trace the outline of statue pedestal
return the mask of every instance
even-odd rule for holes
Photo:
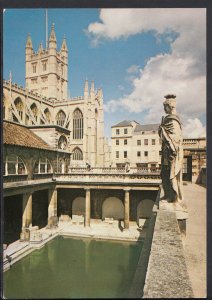
[[[175,212],[181,234],[182,238],[184,239],[186,236],[186,221],[188,218],[188,212],[186,208],[184,208],[178,203],[169,202],[165,200],[160,200],[159,204],[159,208],[160,210],[164,210],[172,212]],[[184,241],[183,239],[183,243],[184,245]]]

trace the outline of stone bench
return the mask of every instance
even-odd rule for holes
[[[113,224],[114,220],[113,218],[109,218],[107,217],[104,219],[105,223],[112,224]]]
[[[72,215],[72,224],[76,224],[83,225],[84,223],[84,216],[82,215]]]

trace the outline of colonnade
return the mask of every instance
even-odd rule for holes
[[[22,225],[21,240],[28,240],[30,234],[29,229],[32,225],[32,197],[33,193],[31,192],[32,193],[27,193],[23,194],[23,201],[22,205],[23,209],[22,214]],[[53,189],[48,189],[48,227],[57,226],[58,219],[57,216],[57,189],[55,188],[51,188]],[[130,201],[130,189],[125,187],[124,192],[124,229],[127,230],[129,229]],[[85,227],[90,227],[91,211],[91,189],[89,188],[85,188]]]

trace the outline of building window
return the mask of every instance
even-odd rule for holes
[[[47,69],[47,61],[43,61],[42,64],[42,68],[44,73]]]
[[[124,151],[124,158],[127,158],[127,151]]]
[[[119,151],[116,151],[116,158],[119,158]]]
[[[82,139],[83,137],[83,116],[82,112],[78,109],[76,109],[73,114],[73,139]]]
[[[82,149],[76,148],[72,151],[72,160],[83,160],[83,154],[81,150]]]
[[[36,73],[36,65],[38,64],[34,63],[32,65],[32,69],[33,73]]]
[[[4,161],[3,175],[22,175],[27,174],[27,172],[26,167],[24,161],[19,157],[14,155],[13,155],[6,156],[6,159]]]
[[[41,77],[42,82],[47,82],[48,80],[48,76],[45,76]]]
[[[145,134],[144,130],[143,132],[142,130],[142,134]]]
[[[144,156],[147,157],[148,157],[148,151],[144,151]]]
[[[137,145],[140,146],[141,144],[141,140],[137,140]]]
[[[162,151],[159,151],[159,156],[163,155],[162,154]]]
[[[65,113],[61,110],[57,113],[56,118],[57,125],[62,126],[60,127],[64,126],[65,121],[66,117]]]
[[[124,145],[127,145],[127,139],[124,140]]]
[[[120,134],[120,130],[118,129],[116,129],[116,134],[119,135]]]
[[[139,151],[137,151],[137,157],[141,157],[141,152]]]
[[[144,145],[148,145],[148,139],[144,139]]]
[[[14,102],[16,109],[22,121],[23,117],[23,106],[24,108],[22,100],[19,98],[17,98]]]
[[[152,139],[152,145],[153,145],[157,144],[155,143],[155,139]]]
[[[128,129],[126,127],[124,130],[124,134],[127,134],[128,133]]]
[[[58,148],[64,150],[67,148],[67,141],[66,137],[62,135],[63,136],[60,136],[58,143]]]
[[[53,170],[51,164],[47,158],[42,158],[35,162],[34,169],[34,174],[53,173]]]
[[[33,84],[37,84],[37,78],[33,78],[32,80],[31,78],[31,83]]]
[[[157,132],[154,130],[152,130],[152,133],[155,134]]]
[[[119,145],[119,140],[116,140],[116,145]]]

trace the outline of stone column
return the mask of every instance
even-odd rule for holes
[[[32,225],[32,193],[25,193],[27,194],[23,194],[22,209],[23,207],[22,222],[22,230],[21,234],[20,239],[24,241],[27,240],[29,240],[30,237],[29,226]]]
[[[85,226],[88,227],[90,226],[90,189],[88,188],[86,189],[84,190],[86,190],[85,211]]]
[[[48,211],[48,227],[50,228],[54,227],[58,225],[57,210],[57,189],[55,188],[48,190],[48,204],[49,202]]]
[[[130,189],[126,189],[124,190],[125,192],[124,207],[124,229],[127,229],[128,231],[129,227],[129,216],[130,210],[129,212],[130,204],[129,206],[130,200],[129,195]]]

